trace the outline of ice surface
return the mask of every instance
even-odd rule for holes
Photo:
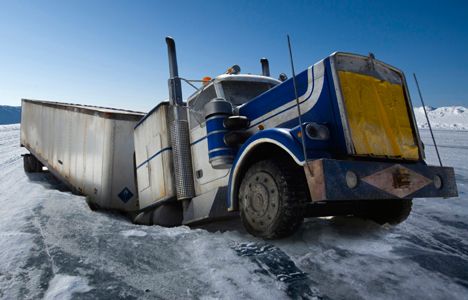
[[[371,222],[350,218],[309,219],[294,237],[278,241],[262,241],[246,234],[239,229],[221,232],[183,226],[174,228],[134,225],[118,214],[90,211],[83,198],[67,192],[62,185],[47,173],[26,175],[23,170],[20,154],[25,152],[19,146],[19,125],[0,126],[0,272],[0,298],[7,299],[73,298],[152,299],[283,299],[287,298],[328,299],[465,299],[468,292],[468,243],[466,237],[468,226],[468,132],[460,131],[436,130],[435,134],[444,164],[455,166],[460,197],[453,199],[420,199],[415,201],[413,213],[406,222],[396,227],[380,227]],[[438,164],[428,130],[421,130],[429,164]]]
[[[90,291],[91,289],[88,285],[86,279],[81,277],[65,275],[57,274],[49,283],[49,287],[45,294],[44,299],[47,300],[65,300],[72,299],[72,296],[77,293],[84,293]]]

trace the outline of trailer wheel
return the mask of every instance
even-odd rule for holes
[[[23,162],[24,170],[26,173],[30,173],[33,172],[32,169],[31,161],[30,156],[32,155],[24,155],[23,158]]]
[[[88,206],[91,211],[98,211],[100,209],[99,205],[98,205],[94,202],[90,199],[92,198],[86,197],[86,202]]]
[[[24,171],[27,173],[41,172],[42,170],[43,165],[42,164],[38,159],[31,154],[26,154],[24,155],[23,156],[23,161]]]
[[[239,191],[239,200],[241,220],[244,226],[249,233],[255,236],[269,239],[286,237],[294,233],[301,226],[303,219],[303,204],[306,198],[304,182],[301,178],[300,168],[292,164],[284,163],[284,159],[279,159],[275,160],[264,160],[252,165],[247,171],[241,183]]]
[[[371,220],[381,225],[388,223],[388,224],[393,225],[397,225],[405,221],[409,216],[411,212],[412,208],[412,200],[404,199],[390,199],[392,200],[368,201],[362,206],[363,212],[356,214],[356,216]]]

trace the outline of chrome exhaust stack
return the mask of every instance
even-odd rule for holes
[[[170,77],[168,81],[169,93],[169,102],[172,111],[169,122],[170,135],[172,150],[174,170],[176,192],[178,200],[187,200],[193,198],[195,195],[194,182],[192,168],[191,154],[189,134],[189,129],[186,110],[182,98],[181,81],[178,74],[178,69],[175,44],[174,40],[170,37],[166,37],[168,53]]]
[[[270,73],[269,62],[267,58],[261,58],[260,61],[262,68],[262,75],[265,76],[270,77]]]

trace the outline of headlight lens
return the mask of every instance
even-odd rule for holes
[[[352,189],[354,189],[358,184],[358,176],[352,171],[347,171],[346,174],[346,182],[348,187]]]
[[[434,185],[436,189],[441,189],[443,184],[442,182],[442,178],[438,175],[434,175],[433,182]]]

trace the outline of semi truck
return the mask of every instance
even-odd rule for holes
[[[307,217],[351,215],[372,220],[380,224],[399,224],[409,216],[414,198],[458,196],[453,167],[429,166],[425,161],[424,146],[420,138],[405,77],[402,71],[377,59],[372,55],[365,56],[340,52],[336,52],[288,79],[283,73],[278,80],[271,77],[267,59],[261,59],[262,75],[242,74],[236,64],[218,77],[201,79],[199,87],[179,75],[174,39],[167,37],[170,76],[168,81],[169,99],[161,102],[147,114],[98,107],[27,100],[22,101],[21,145],[31,152],[24,157],[25,172],[41,171],[43,166],[70,186],[73,191],[85,195],[91,208],[120,210],[129,214],[135,223],[166,226],[193,225],[238,216],[249,234],[263,238],[281,238],[293,234]],[[197,90],[184,101],[181,88],[183,81],[191,84]]]

